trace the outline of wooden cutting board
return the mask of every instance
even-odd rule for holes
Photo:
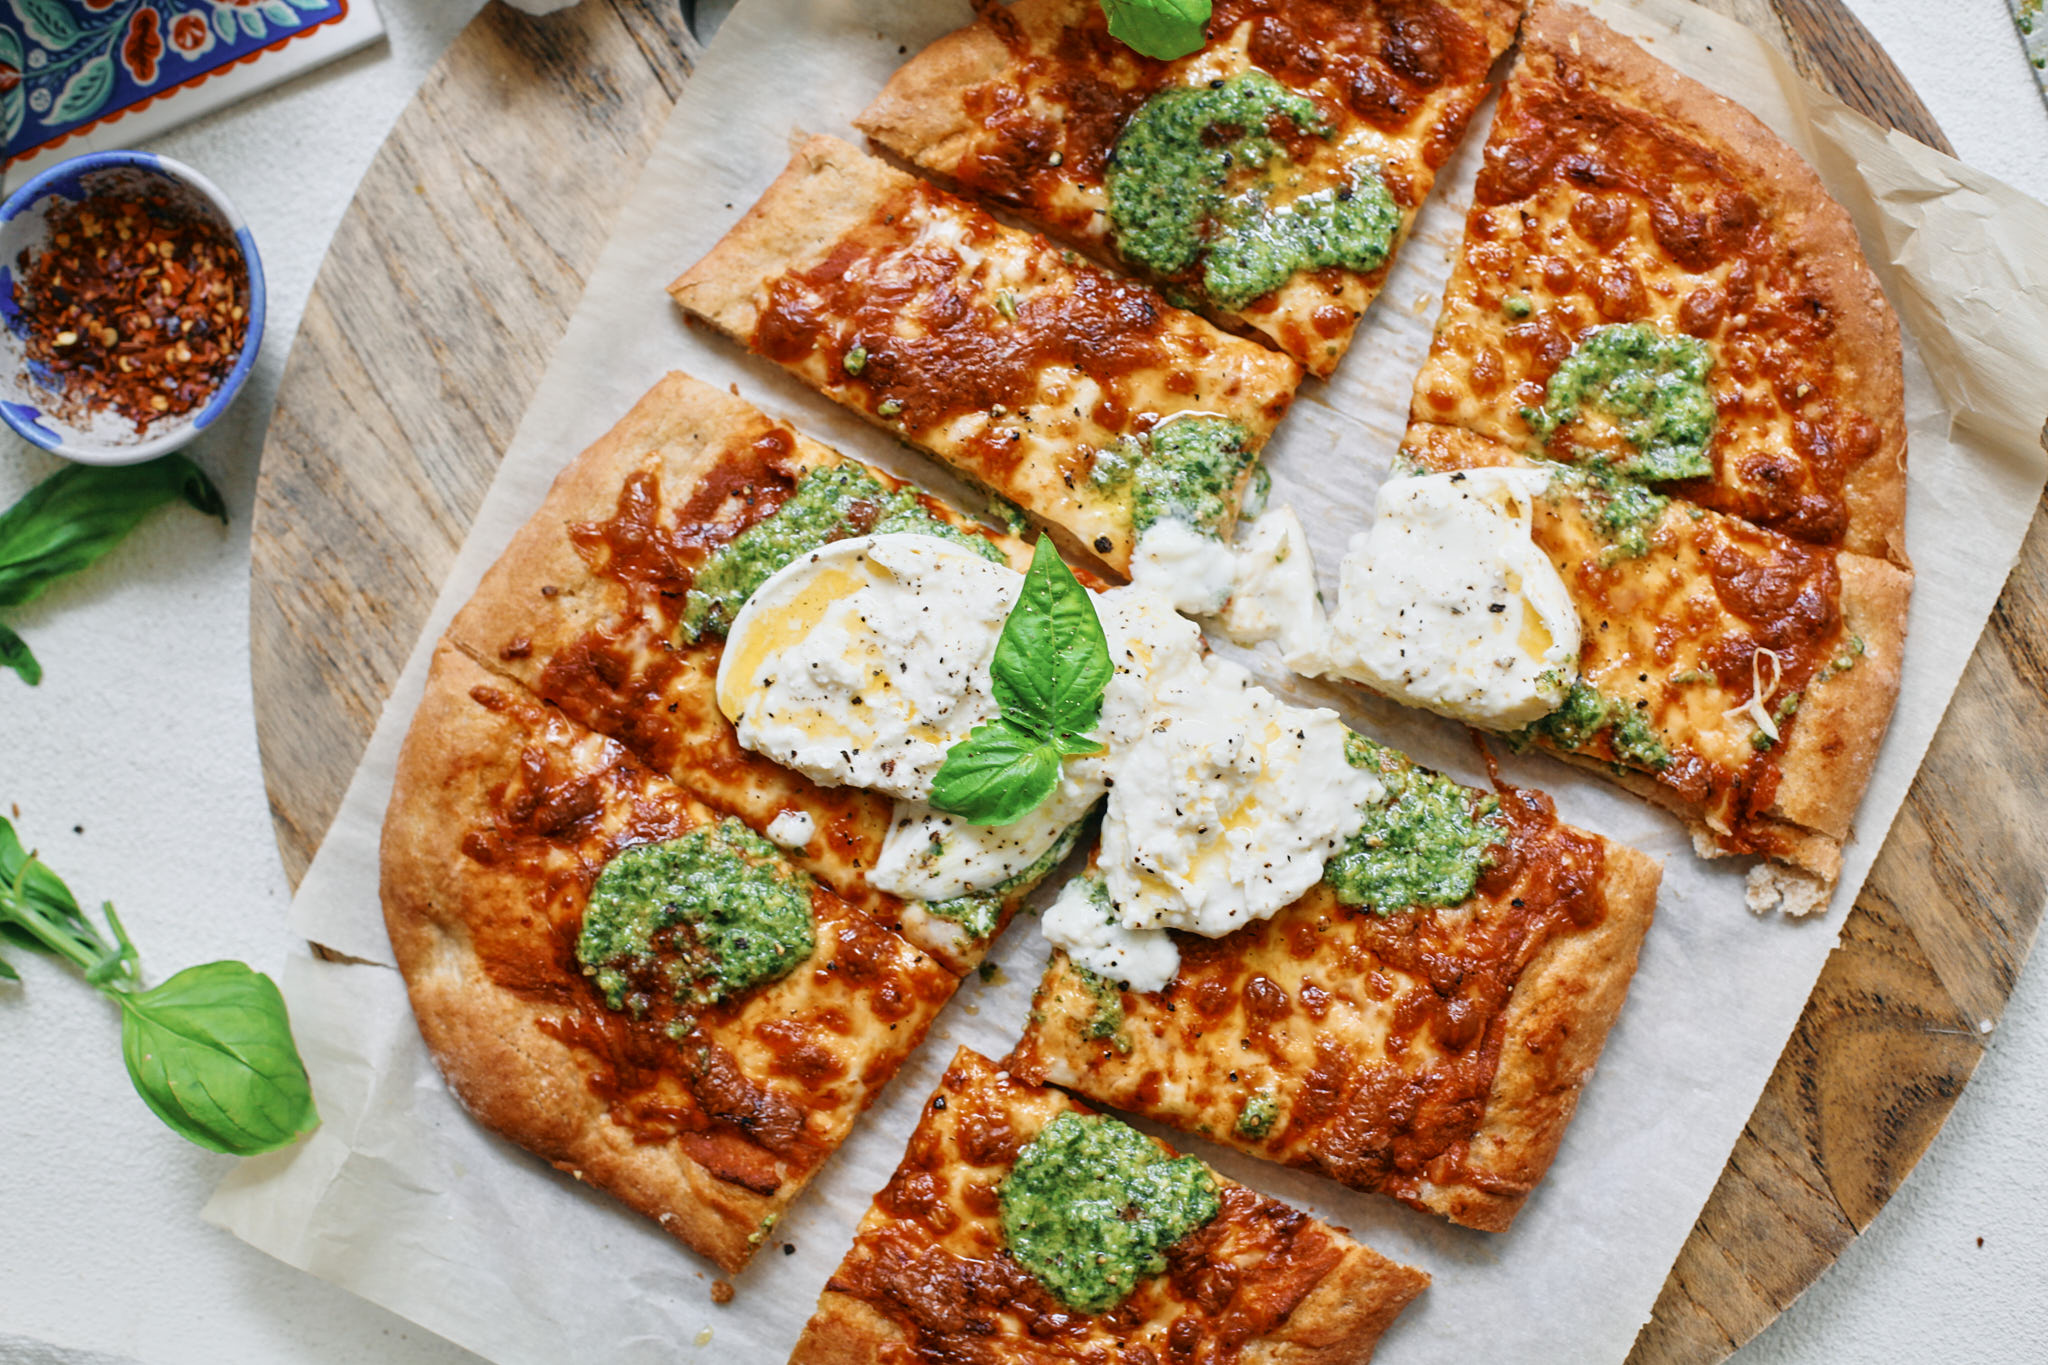
[[[300,327],[262,455],[253,537],[252,644],[257,724],[273,817],[287,870],[296,883],[338,805],[375,721],[592,266],[699,51],[674,0],[591,0],[541,19],[490,3],[444,55],[373,161],[335,238]],[[1769,1323],[1867,1226],[1924,1152],[1976,1067],[2034,937],[2048,881],[2048,812],[2038,800],[2037,755],[2006,737],[2048,733],[2048,514],[2037,515],[2023,553],[1901,814],[1775,1072],[1634,1349],[1638,1365],[1719,1361]],[[1873,118],[1948,151],[1933,118],[1840,0],[1705,0],[1763,33],[1809,77]]]

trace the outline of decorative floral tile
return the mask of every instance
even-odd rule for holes
[[[15,181],[66,155],[136,142],[353,50],[382,34],[374,0],[0,0],[0,126],[9,181]]]
[[[2044,0],[2007,0],[2028,59],[2044,95],[2048,95],[2048,13],[2044,13]]]

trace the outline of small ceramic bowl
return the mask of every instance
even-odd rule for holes
[[[87,154],[59,163],[23,184],[0,205],[0,351],[0,418],[26,440],[73,460],[87,464],[124,465],[151,459],[183,446],[220,417],[242,387],[258,353],[264,328],[265,286],[259,255],[246,222],[213,184],[193,169],[169,158],[143,152],[117,151]],[[23,249],[43,250],[48,238],[47,215],[61,200],[78,201],[100,191],[167,188],[175,201],[221,225],[238,243],[246,280],[247,311],[244,340],[233,366],[206,403],[189,413],[152,422],[147,432],[139,432],[131,420],[110,409],[84,414],[31,374],[25,347],[26,323],[15,308],[13,274]]]

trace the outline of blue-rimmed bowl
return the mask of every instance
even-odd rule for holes
[[[105,465],[139,463],[179,448],[214,422],[235,398],[254,364],[264,328],[265,286],[259,255],[246,222],[212,182],[191,168],[169,158],[139,151],[89,153],[57,164],[26,182],[0,204],[0,341],[0,419],[28,441],[78,462]],[[193,214],[216,221],[238,242],[245,279],[246,325],[242,347],[232,367],[206,403],[191,413],[155,420],[146,433],[111,408],[92,413],[32,372],[25,345],[26,325],[14,301],[14,272],[23,250],[42,251],[48,240],[47,216],[62,201],[79,201],[96,193],[162,189]]]

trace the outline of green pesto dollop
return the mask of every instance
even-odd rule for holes
[[[930,535],[963,545],[996,562],[1003,562],[1002,552],[988,540],[942,520],[926,509],[913,488],[887,489],[860,465],[849,462],[805,470],[788,498],[774,512],[710,554],[696,572],[683,604],[679,632],[691,644],[708,635],[723,635],[748,597],[777,570],[825,543],[862,534],[911,533]]]
[[[1611,421],[1635,453],[1614,462],[1619,472],[1633,479],[1656,481],[1707,476],[1713,470],[1708,448],[1716,423],[1716,406],[1706,381],[1714,363],[1707,344],[1690,336],[1668,334],[1647,323],[1627,323],[1590,328],[1550,378],[1542,408],[1524,408],[1520,413],[1546,445],[1559,429],[1580,420],[1589,410]]]
[[[1234,1124],[1234,1131],[1240,1136],[1254,1140],[1262,1139],[1270,1133],[1278,1117],[1278,1107],[1275,1096],[1262,1090],[1246,1099]]]
[[[1106,176],[1116,247],[1128,259],[1170,278],[1198,273],[1207,297],[1226,308],[1240,309],[1302,271],[1337,266],[1368,272],[1386,262],[1401,216],[1377,164],[1365,159],[1346,167],[1347,183],[1284,199],[1276,197],[1275,173],[1292,164],[1271,129],[1283,119],[1308,135],[1330,138],[1334,131],[1313,101],[1287,90],[1262,71],[1250,70],[1210,85],[1169,89],[1151,98],[1125,125],[1113,150]]]
[[[1505,839],[1497,796],[1483,795],[1421,767],[1398,752],[1354,734],[1346,734],[1346,758],[1354,766],[1370,770],[1386,788],[1382,800],[1366,807],[1364,825],[1327,861],[1323,877],[1340,902],[1384,914],[1412,906],[1458,905],[1471,897],[1478,879],[1491,860],[1491,850]]]
[[[1142,1280],[1167,1270],[1166,1250],[1214,1218],[1222,1206],[1215,1176],[1195,1157],[1168,1157],[1154,1141],[1112,1118],[1068,1111],[1060,1113],[1022,1150],[999,1188],[1000,1219],[1010,1254],[1060,1301],[1080,1312],[1101,1313],[1118,1306]]]
[[[1555,711],[1510,736],[1510,742],[1519,748],[1539,736],[1561,750],[1578,752],[1604,733],[1616,759],[1621,763],[1656,770],[1670,762],[1670,751],[1638,709],[1625,702],[1605,697],[1582,678],[1575,680],[1565,701]]]
[[[1552,486],[1567,488],[1576,495],[1590,525],[1609,542],[1601,558],[1606,563],[1647,555],[1651,536],[1672,500],[1625,476],[1610,460],[1593,459],[1576,466],[1556,466]]]
[[[1128,1054],[1132,1049],[1131,1041],[1125,1033],[1126,1016],[1123,1006],[1121,989],[1116,983],[1079,964],[1070,964],[1075,977],[1091,998],[1092,1006],[1089,1014],[1079,1027],[1080,1037],[1090,1041],[1107,1041],[1119,1054]]]
[[[928,912],[958,924],[972,940],[984,939],[994,932],[1005,899],[1028,892],[1070,853],[1086,823],[1085,819],[1071,825],[1033,862],[1012,876],[987,888],[949,899],[924,903]],[[934,857],[943,851],[935,848]]]
[[[605,866],[592,889],[576,947],[577,958],[612,1008],[644,1013],[657,990],[690,1011],[725,1001],[787,973],[812,954],[816,943],[808,876],[788,863],[772,844],[733,818],[671,840],[625,848]]]
[[[1097,490],[1129,500],[1134,533],[1141,533],[1161,520],[1176,518],[1207,534],[1220,536],[1234,509],[1234,494],[1243,472],[1257,460],[1248,429],[1226,418],[1195,415],[1170,418],[1142,435],[1128,436],[1096,453],[1090,478]]]

